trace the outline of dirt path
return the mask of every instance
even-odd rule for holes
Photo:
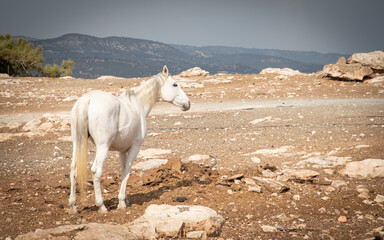
[[[263,100],[253,101],[232,101],[218,102],[196,103],[192,103],[191,109],[187,112],[185,114],[204,112],[231,111],[229,110],[256,109],[286,107],[315,107],[338,106],[352,106],[356,107],[358,112],[358,108],[364,108],[367,106],[376,107],[380,109],[384,106],[384,99],[377,98],[371,99],[364,98],[362,99],[304,99],[264,101]],[[0,123],[19,122],[26,122],[35,119],[40,119],[45,113],[22,113],[17,114],[8,114],[0,115]],[[165,103],[157,103],[150,113],[150,115],[178,114],[180,113],[180,109]],[[62,111],[56,112],[52,111],[49,113],[57,115],[63,118],[69,119],[70,111]]]

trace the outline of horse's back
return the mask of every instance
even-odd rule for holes
[[[96,90],[87,93],[83,97],[89,98],[88,119],[89,132],[95,143],[103,144],[112,141],[118,129],[120,107],[120,103],[117,97],[109,93],[102,91]]]

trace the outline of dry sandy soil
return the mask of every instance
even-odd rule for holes
[[[125,210],[118,210],[116,201],[120,182],[118,153],[112,152],[104,168],[102,185],[104,200],[109,211],[105,214],[99,213],[94,206],[94,197],[91,180],[86,195],[78,204],[79,214],[68,215],[69,180],[68,176],[72,149],[69,124],[66,118],[77,97],[91,90],[100,89],[118,94],[125,89],[136,86],[145,79],[107,79],[103,80],[31,78],[0,78],[0,202],[0,239],[13,238],[20,234],[61,225],[93,222],[123,224],[138,218],[150,204],[173,204],[202,205],[213,209],[226,219],[220,238],[226,239],[367,239],[381,239],[375,229],[384,226],[384,204],[373,201],[377,195],[384,195],[384,178],[366,180],[351,178],[338,173],[344,166],[321,168],[308,168],[321,173],[318,177],[306,181],[290,180],[283,183],[290,189],[282,193],[266,188],[260,193],[249,191],[244,179],[259,176],[276,179],[284,169],[307,158],[317,156],[349,157],[348,160],[355,161],[371,158],[384,160],[384,82],[346,82],[306,75],[284,77],[273,74],[256,75],[221,75],[180,79],[193,106],[190,111],[184,112],[163,103],[157,105],[148,119],[148,135],[141,150],[154,149],[170,150],[168,153],[153,158],[182,158],[184,174],[178,174],[166,169],[133,170],[128,186],[129,207]],[[194,154],[215,156],[218,165],[211,169],[211,159],[188,162],[189,157]],[[369,189],[368,198],[359,198],[357,188]],[[40,120],[35,128],[27,130],[27,123],[34,119]],[[223,176],[232,176],[236,174],[243,174],[233,181],[223,182]],[[46,113],[57,114],[62,121],[50,120]],[[96,152],[93,145],[90,149],[90,165]],[[344,180],[345,184],[331,184],[335,180]],[[135,165],[149,159],[137,158]],[[276,227],[272,231],[262,226]],[[181,204],[175,200],[186,200]]]

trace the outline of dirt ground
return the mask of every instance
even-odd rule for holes
[[[92,182],[88,183],[88,193],[78,204],[79,214],[72,215],[68,213],[69,182],[69,167],[72,156],[69,123],[52,123],[50,129],[32,129],[25,131],[26,122],[40,118],[40,126],[49,121],[49,117],[41,117],[45,113],[68,114],[77,97],[91,90],[99,89],[118,94],[126,89],[137,86],[143,79],[60,79],[38,78],[0,78],[0,156],[0,239],[11,238],[41,228],[50,228],[62,225],[94,222],[118,224],[125,224],[139,217],[150,204],[176,204],[201,205],[212,208],[226,219],[220,238],[225,239],[375,239],[381,239],[377,229],[384,226],[384,204],[372,201],[378,195],[384,195],[384,178],[364,180],[346,177],[338,172],[345,166],[316,169],[320,174],[316,179],[308,181],[290,181],[283,182],[290,189],[282,193],[265,188],[261,193],[249,191],[244,179],[259,176],[275,179],[286,167],[313,156],[325,156],[348,157],[353,161],[368,159],[384,159],[384,106],[380,104],[384,98],[384,82],[346,82],[309,75],[302,75],[285,77],[274,74],[254,75],[221,75],[179,79],[192,104],[190,112],[182,112],[163,103],[159,104],[147,119],[148,135],[141,149],[169,149],[169,153],[156,157],[161,159],[180,158],[183,162],[183,174],[164,168],[145,170],[134,168],[128,186],[129,207],[125,210],[117,210],[117,196],[120,183],[120,166],[117,152],[112,152],[104,168],[102,185],[104,200],[109,212],[103,215],[95,209]],[[211,159],[188,161],[189,156],[196,155],[213,155],[217,160],[217,166],[210,168]],[[357,190],[362,185],[369,190],[369,199],[361,199]],[[89,152],[89,167],[95,155],[95,148],[91,145]],[[223,177],[240,174],[235,180],[224,182]],[[343,180],[346,184],[342,186],[331,185],[333,180]],[[241,108],[241,103],[253,103],[252,107]],[[138,158],[134,165],[149,159]],[[262,226],[276,227],[272,232]],[[347,221],[339,220],[344,215]]]

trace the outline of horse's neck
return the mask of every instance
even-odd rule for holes
[[[160,76],[156,76],[146,81],[140,86],[134,90],[137,99],[142,111],[146,117],[148,115],[155,103],[159,101],[160,95],[161,81]]]

